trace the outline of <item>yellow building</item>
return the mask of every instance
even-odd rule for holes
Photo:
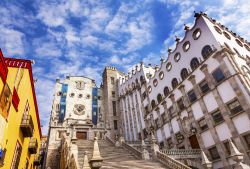
[[[38,158],[40,151],[39,151],[41,135],[41,130],[38,110],[35,92],[31,66],[32,62],[28,60],[9,58],[4,58],[0,49],[0,169],[31,169],[36,168],[39,164]]]

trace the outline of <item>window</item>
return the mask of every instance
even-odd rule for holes
[[[201,129],[201,130],[205,130],[208,129],[208,126],[206,121],[204,117],[203,119],[202,119],[198,122],[199,126]]]
[[[166,67],[167,71],[170,71],[172,67],[171,63],[169,63],[171,62],[167,63]]]
[[[201,32],[200,28],[198,28],[193,32],[193,36],[192,34],[194,40],[196,40],[201,36]]]
[[[11,169],[18,169],[20,159],[22,150],[22,148],[19,142],[17,141],[14,153],[13,159],[12,160]]]
[[[169,93],[169,88],[166,86],[164,89],[164,96],[167,96]]]
[[[211,147],[213,148],[208,149],[210,153],[212,160],[216,160],[221,158],[220,157],[216,147]]]
[[[191,103],[197,100],[196,94],[195,94],[194,90],[192,90],[188,92],[188,96]]]
[[[219,68],[215,70],[212,74],[217,83],[221,82],[225,77],[221,69]]]
[[[185,80],[188,76],[188,72],[186,68],[183,68],[181,71],[181,76],[182,80]]]
[[[147,95],[146,92],[143,92],[142,95],[142,100],[144,100],[145,99]]]
[[[162,96],[163,95],[159,94],[158,93],[157,98],[158,103],[160,103],[162,100]]]
[[[112,91],[112,97],[115,98],[115,91]]]
[[[235,40],[239,46],[243,47],[243,44],[239,41],[241,40],[236,39]]]
[[[221,29],[216,26],[214,26],[215,30],[220,34],[222,34],[222,33]]]
[[[190,47],[190,42],[188,41],[186,41],[183,45],[183,49],[186,53],[189,49]]]
[[[230,40],[231,38],[229,34],[225,32],[223,32],[224,36],[228,39]]]
[[[115,82],[114,77],[111,77],[111,84],[114,84]]]
[[[250,47],[248,45],[244,44],[244,47],[249,51],[250,51]]]
[[[174,111],[173,106],[171,106],[170,108],[169,106],[168,112],[171,118],[172,116],[173,118]]]
[[[78,98],[81,98],[82,96],[82,94],[80,94],[79,93]]]
[[[114,116],[118,115],[116,113],[116,101],[112,101],[113,112],[113,116]]]
[[[228,108],[230,109],[230,115],[234,115],[242,111],[243,111],[243,109],[238,100],[234,100],[234,101],[228,104]]]
[[[184,110],[185,108],[185,106],[183,102],[183,99],[182,98],[178,100],[177,103],[178,106],[180,111]]]
[[[154,109],[156,107],[156,103],[154,99],[153,101],[152,99],[151,104],[152,109]]]
[[[159,78],[162,80],[164,78],[164,74],[162,70],[159,74]]]
[[[203,94],[207,93],[210,89],[208,84],[206,80],[203,80],[199,85],[200,88]]]
[[[214,121],[215,124],[217,124],[223,121],[224,121],[223,117],[220,112],[221,111],[217,111],[213,113],[212,112],[212,117]]]
[[[179,52],[177,52],[174,56],[174,60],[177,62],[180,60],[181,56]]]
[[[201,53],[204,59],[207,59],[213,52],[213,51],[210,45],[207,45],[203,47]]]
[[[168,147],[171,148],[173,147],[173,143],[171,138],[168,138],[167,141]]]
[[[155,87],[159,84],[158,83],[157,79],[154,79],[153,84]]]
[[[158,129],[160,126],[158,120],[158,118],[154,120],[155,122],[156,129]]]
[[[164,113],[162,115],[161,113],[161,117],[164,125],[167,121],[166,114]]]
[[[74,93],[70,93],[70,97],[74,97],[76,95]]]
[[[190,66],[192,70],[194,70],[199,67],[199,62],[197,58],[196,57],[192,59],[190,63]]]
[[[172,87],[173,89],[177,87],[178,86],[178,82],[176,78],[175,77],[172,81]]]
[[[98,100],[101,100],[101,96],[98,96]]]
[[[117,120],[114,120],[114,129],[117,130],[118,129]]]
[[[152,87],[150,85],[148,88],[148,92],[151,93],[152,89]]]
[[[248,147],[249,150],[250,148],[250,134],[248,134],[244,136],[245,141]]]
[[[228,157],[231,153],[229,143],[228,141],[223,143],[226,150],[226,154]]]

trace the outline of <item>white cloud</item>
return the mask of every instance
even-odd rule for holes
[[[10,55],[7,57],[13,57],[13,55],[24,55],[25,53],[24,46],[26,38],[24,34],[22,32],[9,28],[2,26],[0,26],[0,44],[2,44],[1,48],[2,47],[6,55]]]

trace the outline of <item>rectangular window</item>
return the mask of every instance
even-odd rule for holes
[[[143,92],[142,96],[142,100],[144,100],[145,99],[147,95],[146,96],[146,92]]]
[[[18,169],[20,159],[22,150],[22,148],[19,142],[17,141],[13,157],[11,167],[11,169]]]
[[[178,100],[177,103],[178,106],[180,111],[184,110],[185,108],[185,106],[183,102],[183,99],[182,98]]]
[[[250,134],[246,135],[245,134],[244,138],[248,147],[249,150],[250,148]]]
[[[160,126],[159,127],[158,117],[156,120],[155,118],[155,124],[157,130]]]
[[[168,112],[171,118],[173,117],[174,111],[173,106],[171,106],[168,110]]]
[[[228,140],[227,142],[225,142],[223,143],[225,147],[226,151],[226,155],[228,156],[232,153],[230,153],[230,148]]]
[[[113,116],[114,116],[118,115],[116,113],[116,101],[112,101],[113,112]]]
[[[115,98],[115,91],[112,91],[112,97]]]
[[[192,103],[197,100],[196,94],[195,94],[194,90],[192,90],[188,92],[188,96],[191,103]]]
[[[114,84],[115,82],[114,77],[111,77],[111,84]]]
[[[220,157],[216,147],[211,147],[213,148],[208,149],[212,158],[212,160],[216,160],[221,158]]]
[[[167,143],[169,148],[172,148],[173,147],[173,143],[171,137],[167,139]]]
[[[167,123],[167,120],[166,113],[164,113],[160,116],[162,117],[163,124]]]
[[[205,118],[201,119],[198,123],[201,129],[202,130],[204,130],[208,129],[208,126],[205,120]]]
[[[118,129],[117,120],[114,120],[114,129],[117,130]]]
[[[217,83],[221,82],[224,78],[225,80],[225,77],[221,69],[219,68],[215,70],[212,74]]]
[[[217,112],[212,113],[212,116],[215,124],[217,124],[223,121],[224,121],[222,114],[221,115],[220,111],[215,111]]]
[[[230,114],[233,115],[238,113],[242,111],[243,111],[243,109],[238,100],[234,100],[234,101],[228,104],[228,106],[230,110]]]
[[[203,94],[207,93],[210,89],[208,84],[206,80],[202,81],[199,85],[199,86]]]

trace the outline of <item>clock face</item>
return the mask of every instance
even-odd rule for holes
[[[84,115],[85,113],[84,109],[85,111],[85,106],[81,104],[77,104],[74,106],[74,110],[73,110],[76,115]]]

